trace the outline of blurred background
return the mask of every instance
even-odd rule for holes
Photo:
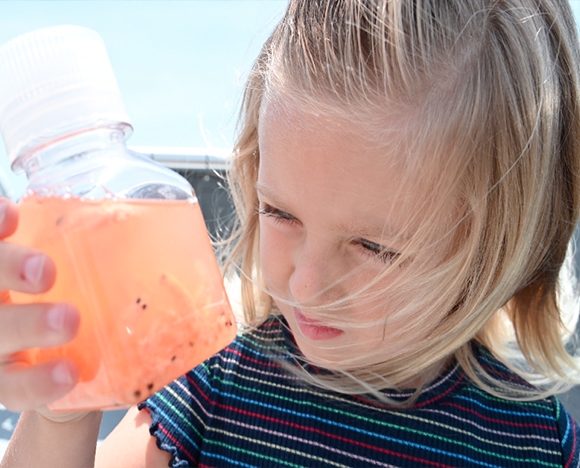
[[[98,32],[106,44],[134,130],[128,142],[129,146],[163,160],[165,164],[187,175],[192,182],[201,201],[206,218],[216,217],[220,210],[228,210],[228,199],[215,191],[219,183],[213,171],[223,170],[222,156],[232,147],[238,106],[245,78],[257,53],[283,11],[286,2],[282,0],[141,1],[137,0],[88,1],[54,1],[0,0],[0,45],[21,34],[40,28],[65,24],[85,26]],[[0,192],[16,200],[20,197],[26,182],[24,177],[15,175],[10,170],[4,146],[0,143]],[[18,415],[7,411],[0,404],[0,459],[17,421]],[[561,398],[576,418],[580,421],[580,390],[576,389]],[[106,412],[100,438],[104,437],[122,416],[123,412]],[[580,0],[571,0],[577,22],[580,17]],[[209,229],[215,229],[210,218]]]

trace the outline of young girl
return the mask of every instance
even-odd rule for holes
[[[580,467],[580,428],[551,394],[580,380],[572,337],[579,308],[572,302],[570,320],[566,313],[566,251],[580,214],[580,51],[570,6],[561,0],[293,0],[257,59],[247,82],[230,180],[239,220],[225,267],[240,276],[246,328],[230,346],[132,410],[95,453],[100,413],[51,414],[43,405],[72,389],[78,373],[71,361],[56,361],[28,369],[10,357],[20,349],[66,343],[75,333],[79,318],[72,305],[3,303],[0,315],[0,400],[7,408],[24,411],[1,467],[45,466],[364,467]],[[1,242],[0,289],[39,292],[49,288],[56,272],[52,261],[37,251]],[[4,200],[0,214],[0,236],[6,237],[17,227],[17,207]]]

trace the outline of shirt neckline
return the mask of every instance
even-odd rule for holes
[[[414,403],[406,408],[419,408],[434,404],[445,398],[457,392],[463,384],[466,378],[465,372],[454,358],[440,376],[424,387]],[[313,374],[332,375],[333,371],[316,367],[305,362],[303,354],[300,352],[289,326],[283,316],[273,316],[266,322],[271,326],[277,326],[284,339],[282,353],[287,355],[283,357],[292,357],[295,361],[299,361],[301,366],[304,370]],[[413,389],[400,391],[388,389],[380,391],[384,396],[396,402],[401,403],[410,398],[415,393]],[[377,401],[376,397],[369,395],[349,395],[350,398],[377,406],[396,409],[401,407],[387,404]]]

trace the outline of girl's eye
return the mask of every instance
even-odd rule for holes
[[[258,211],[258,214],[273,218],[274,222],[287,223],[291,223],[297,221],[295,217],[288,213],[277,209],[269,205],[264,204]]]
[[[370,256],[376,258],[384,263],[388,264],[392,263],[401,255],[400,253],[386,248],[378,244],[368,241],[364,239],[357,239],[356,242],[358,244],[363,248],[365,253]]]

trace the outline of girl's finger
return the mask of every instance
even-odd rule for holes
[[[0,291],[0,304],[3,304],[12,302],[10,293],[8,292],[10,291]]]
[[[18,412],[39,408],[62,397],[72,389],[78,380],[79,373],[75,364],[66,359],[45,362],[35,366],[27,366],[17,363],[5,365],[0,370],[0,401],[9,411]]]
[[[71,341],[77,334],[80,322],[79,314],[72,305],[64,303],[54,304],[27,304],[23,305],[7,304],[0,306],[0,356],[8,356],[20,351],[36,347],[48,348],[62,345]]]
[[[0,240],[7,237],[15,232],[18,224],[18,210],[16,204],[10,200],[6,198],[0,198]]]
[[[56,269],[53,261],[48,257],[42,253],[30,248],[16,244],[12,244],[7,242],[0,242],[0,287],[0,291],[5,291],[10,290],[33,294],[44,292],[48,290],[54,283],[56,276]]]

